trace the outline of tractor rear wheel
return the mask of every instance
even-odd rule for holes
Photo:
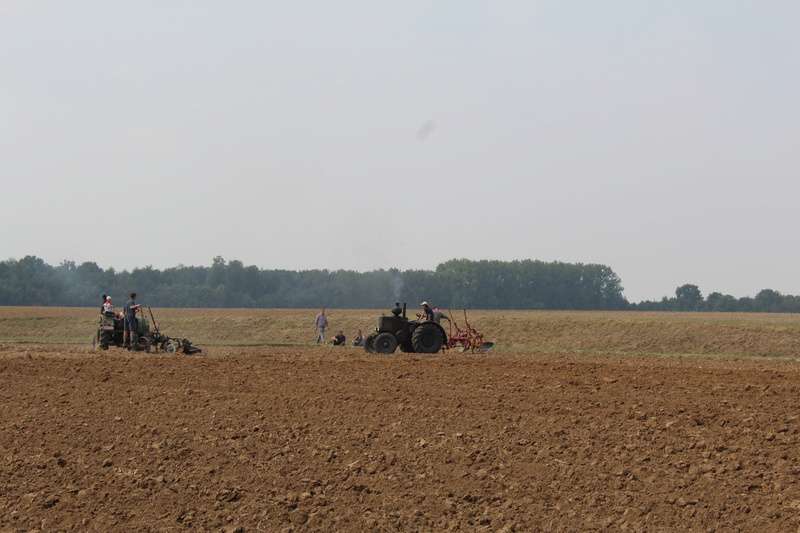
[[[397,339],[390,333],[380,333],[375,339],[374,343],[375,351],[379,353],[390,354],[394,352],[397,347]]]
[[[420,353],[436,353],[440,351],[443,343],[443,339],[441,333],[437,327],[433,324],[423,324],[416,328],[412,336],[412,342],[415,352]]]
[[[375,340],[378,334],[373,332],[368,335],[365,339],[364,344],[364,348],[367,353],[375,353]]]

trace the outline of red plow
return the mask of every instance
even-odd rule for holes
[[[464,309],[464,322],[465,326],[462,330],[453,318],[449,319],[450,328],[449,339],[445,347],[447,350],[458,350],[462,353],[468,351],[471,353],[483,353],[489,350],[495,344],[485,340],[483,334],[478,332],[472,327],[468,321],[466,313],[466,309]],[[449,315],[452,316],[452,311]]]

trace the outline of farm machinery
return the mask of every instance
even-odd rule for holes
[[[468,322],[465,308],[464,313],[464,322],[465,326],[462,330],[453,319],[449,319],[450,327],[449,339],[445,346],[446,349],[455,350],[459,350],[460,352],[481,353],[488,351],[495,343],[484,340],[484,334],[478,333]],[[455,328],[455,333],[452,329]]]
[[[484,352],[494,344],[484,341],[482,334],[478,334],[467,322],[466,329],[461,329],[456,325],[456,332],[451,331],[455,322],[451,321],[449,336],[438,322],[424,319],[418,315],[418,320],[409,320],[407,316],[406,303],[401,306],[397,301],[391,311],[391,316],[381,316],[375,331],[371,333],[365,338],[364,347],[368,353],[376,353],[391,354],[399,347],[401,351],[408,353],[436,353],[444,349],[460,348],[466,350]]]
[[[136,317],[136,330],[133,337],[132,350],[148,352],[161,350],[168,354],[173,354],[181,351],[186,354],[193,354],[200,353],[201,349],[194,346],[189,340],[169,337],[161,333],[157,326],[151,309],[148,308],[150,318],[143,315]],[[93,337],[93,349],[107,350],[111,346],[122,347],[124,335],[123,313],[117,313],[113,306],[101,312],[100,319]]]
[[[164,335],[159,331],[151,310],[148,306],[148,311],[152,320],[153,328],[151,332],[146,337],[150,346],[156,347],[156,352],[159,348],[168,354],[173,354],[179,351],[189,355],[199,353],[203,350],[195,346],[187,339],[182,339],[171,337]]]

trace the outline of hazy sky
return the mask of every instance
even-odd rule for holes
[[[35,255],[55,266],[65,259],[128,271],[138,267],[210,266],[215,255],[265,269],[429,269],[452,258],[600,263],[610,266],[620,277],[629,301],[660,299],[686,283],[742,298],[765,288],[800,295],[800,95],[800,2],[790,1],[273,1],[0,1],[0,177],[0,260]]]

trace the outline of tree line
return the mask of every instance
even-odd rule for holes
[[[11,259],[0,262],[0,306],[100,306],[102,294],[109,294],[117,306],[122,305],[130,292],[136,292],[147,307],[222,308],[318,308],[389,309],[396,302],[406,302],[415,309],[423,299],[444,309],[538,309],[619,310],[628,308],[618,276],[607,266],[592,264],[574,264],[528,260],[506,262],[500,261],[455,259],[439,264],[435,270],[414,270],[382,269],[362,273],[348,270],[265,270],[216,257],[210,267],[182,265],[161,270],[148,267],[119,271],[112,268],[103,269],[93,262],[64,261],[53,267],[34,255],[17,260]]]
[[[509,261],[453,259],[440,264],[433,270],[380,269],[362,273],[348,270],[267,270],[216,257],[210,267],[181,265],[161,270],[148,267],[119,271],[112,268],[103,269],[93,262],[64,261],[53,267],[34,255],[18,259],[0,261],[0,305],[83,307],[100,306],[102,294],[112,295],[113,303],[121,307],[130,292],[136,292],[144,304],[151,307],[222,308],[317,308],[388,309],[396,302],[406,302],[414,309],[423,299],[444,309],[567,310],[731,311],[756,312],[800,312],[800,298],[765,289],[754,298],[739,298],[714,292],[704,298],[696,285],[684,285],[676,289],[675,297],[630,304],[625,297],[619,277],[606,265],[522,260]]]
[[[659,301],[644,301],[630,306],[631,310],[656,311],[738,312],[795,313],[800,313],[800,296],[784,295],[777,291],[770,289],[763,289],[754,297],[745,297],[737,298],[717,292],[712,292],[704,298],[698,286],[691,284],[686,284],[677,288],[674,297],[664,297]]]

